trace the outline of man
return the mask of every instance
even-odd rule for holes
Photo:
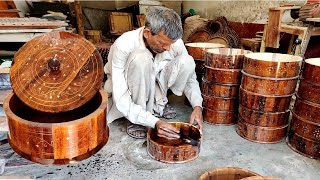
[[[190,124],[197,123],[202,131],[202,98],[198,82],[196,80],[194,60],[188,53],[181,39],[183,33],[181,20],[178,14],[171,9],[163,7],[151,7],[146,17],[146,26],[138,29],[125,33],[117,39],[111,48],[108,57],[108,62],[104,68],[108,78],[105,84],[105,89],[109,96],[107,120],[110,122],[118,118],[124,117],[133,123],[127,126],[127,133],[131,136],[137,138],[146,138],[146,127],[156,128],[159,136],[169,138],[179,138],[177,129],[164,121],[159,119],[160,116],[168,118],[174,117],[175,113],[168,104],[167,91],[169,88],[176,95],[180,96],[184,93],[193,107],[193,111],[190,117]]]

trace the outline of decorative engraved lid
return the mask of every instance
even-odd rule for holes
[[[78,35],[66,32],[53,32],[34,38],[21,47],[14,57],[14,61],[10,70],[10,79],[14,93],[27,105],[34,109],[45,112],[50,112],[55,113],[68,111],[81,106],[91,99],[98,91],[102,86],[103,74],[103,62],[101,57],[94,45],[82,37]]]

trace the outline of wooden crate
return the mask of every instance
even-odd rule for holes
[[[125,32],[129,31],[133,29],[132,16],[132,14],[131,13],[117,12],[110,12],[109,15],[110,33],[114,35],[120,35],[124,33]]]

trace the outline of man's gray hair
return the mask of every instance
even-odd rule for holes
[[[150,28],[151,31],[153,35],[158,35],[162,30],[166,36],[172,40],[176,40],[183,37],[182,36],[183,32],[182,25],[180,17],[174,10],[160,6],[153,6],[155,7],[150,7],[148,12],[146,16],[146,20],[145,25],[146,27]]]

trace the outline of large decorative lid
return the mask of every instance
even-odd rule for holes
[[[101,57],[94,45],[82,37],[78,35],[66,32],[53,32],[34,38],[21,47],[14,57],[14,61],[10,70],[10,76],[11,84],[15,94],[27,105],[34,109],[45,112],[50,112],[54,113],[68,111],[79,107],[91,99],[101,87],[104,73],[103,70],[103,62]]]

